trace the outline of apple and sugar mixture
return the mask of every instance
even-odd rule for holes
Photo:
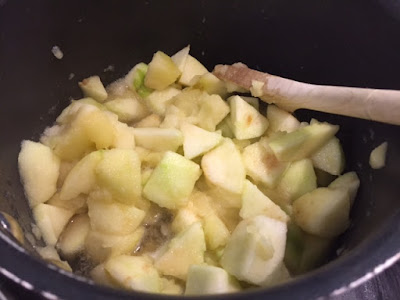
[[[21,178],[37,226],[47,247],[37,249],[44,258],[67,270],[74,270],[90,276],[95,282],[113,287],[156,293],[193,295],[198,294],[228,293],[258,286],[265,287],[287,280],[292,276],[305,272],[324,262],[332,247],[333,240],[349,226],[349,213],[360,183],[355,172],[344,173],[344,156],[340,142],[335,136],[340,127],[313,119],[308,123],[299,121],[291,114],[272,104],[263,110],[257,97],[243,96],[246,91],[218,79],[190,54],[188,46],[171,57],[158,51],[149,64],[139,63],[125,76],[105,88],[97,75],[78,83],[86,97],[72,102],[57,118],[55,124],[44,131],[39,142],[23,140],[18,160]],[[85,262],[85,271],[79,270],[81,262]]]

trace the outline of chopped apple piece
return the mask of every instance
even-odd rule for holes
[[[344,154],[339,139],[333,137],[323,146],[313,154],[311,158],[314,166],[319,169],[320,169],[330,174],[335,175],[340,175],[343,171],[345,165]]]
[[[176,151],[183,143],[183,138],[182,134],[179,130],[170,128],[135,128],[135,140],[137,145],[153,151]]]
[[[41,232],[43,238],[47,245],[55,246],[59,237],[64,228],[70,219],[74,215],[71,211],[51,205],[40,203],[33,208],[33,215],[37,225]]]
[[[87,201],[88,207],[88,214],[90,218],[90,223],[93,230],[107,234],[122,235],[126,235],[135,231],[141,223],[145,216],[145,212],[133,206],[114,202],[102,202],[97,199],[89,197]]]
[[[93,142],[89,139],[83,125],[87,120],[87,116],[92,112],[98,110],[96,107],[89,105],[82,105],[79,109],[71,118],[71,121],[55,130],[54,126],[50,129],[46,130],[41,138],[41,141],[49,145],[57,156],[62,160],[71,161],[79,159],[84,155],[93,150],[94,148]]]
[[[61,235],[58,241],[57,247],[65,258],[71,259],[79,253],[84,250],[85,246],[85,241],[90,229],[90,222],[89,218],[87,214],[81,214],[72,218],[72,219],[68,224]]]
[[[132,233],[127,235],[118,235],[110,234],[112,235],[101,233],[96,231],[90,230],[85,241],[85,246],[86,252],[90,258],[94,263],[101,263],[112,257],[124,254],[130,254],[136,249],[140,242],[144,234],[144,229],[145,228],[141,227]]]
[[[309,271],[319,266],[327,260],[332,249],[333,241],[332,239],[323,238],[306,233],[293,223],[288,226],[287,242],[284,261],[291,273],[295,275]]]
[[[104,268],[108,273],[118,284],[127,289],[130,289],[138,291],[153,292],[160,292],[161,284],[159,275],[152,263],[150,258],[143,256],[136,256],[122,255],[111,258],[105,263]]]
[[[313,124],[301,127],[295,131],[274,137],[269,141],[269,145],[279,160],[284,161],[293,161],[302,159],[310,156],[327,143],[336,133],[339,129],[339,126],[326,123],[321,123],[317,122]]]
[[[21,150],[18,157],[19,174],[20,174],[24,187],[25,193],[29,201],[30,206],[34,207],[39,204],[45,202],[56,192],[60,166],[60,161],[50,148],[42,144],[26,140],[21,143]]]
[[[176,65],[182,73],[186,64],[186,61],[189,54],[190,49],[190,45],[188,45],[173,55],[172,54],[171,58]]]
[[[144,98],[151,94],[153,90],[150,88],[145,86],[145,80],[146,74],[148,70],[148,65],[144,63],[139,63],[132,68],[129,73],[125,76],[124,81],[131,90],[136,91],[136,92],[140,97]]]
[[[241,202],[240,197],[236,197],[242,193],[242,191],[246,174],[240,153],[239,152],[232,141],[226,138],[221,145],[204,155],[202,159],[201,164],[205,176],[210,183],[219,188],[222,192],[233,196],[232,198],[232,202],[226,204],[236,207],[241,207]]]
[[[161,278],[161,292],[162,294],[173,295],[182,295],[183,293],[183,286],[175,280],[171,278]]]
[[[316,177],[312,163],[310,159],[303,159],[298,161],[292,162],[289,167],[283,175],[281,179],[276,188],[281,195],[281,199],[285,199],[285,203],[280,204],[291,204],[295,200],[301,196],[317,188],[317,181]]]
[[[198,222],[193,224],[184,231],[180,233],[169,242],[163,254],[156,260],[155,265],[158,270],[165,275],[169,275],[184,280],[186,279],[190,265],[196,264],[200,264],[204,262],[204,253],[206,249],[204,234],[201,224]]]
[[[267,112],[267,118],[269,122],[268,132],[270,133],[279,131],[288,133],[292,132],[296,130],[300,127],[300,122],[291,114],[286,111],[281,109],[274,105],[268,105]]]
[[[69,106],[67,106],[57,118],[56,121],[59,124],[65,124],[70,122],[74,117],[78,111],[82,106],[90,105],[89,110],[91,105],[92,106],[94,111],[97,108],[101,110],[105,110],[105,109],[104,105],[103,105],[97,101],[91,98],[83,98],[78,100],[73,100]]]
[[[191,159],[205,153],[213,148],[220,142],[222,138],[221,134],[214,132],[210,132],[203,129],[194,125],[186,123],[181,126],[181,130],[183,134],[183,140],[184,138],[183,144],[184,156],[189,159]]]
[[[277,205],[260,191],[256,186],[246,179],[242,196],[242,205],[239,215],[244,219],[252,218],[258,215],[263,215],[284,222],[288,222],[289,218],[285,212]]]
[[[83,80],[83,81],[78,83],[83,92],[86,97],[90,97],[100,102],[102,102],[106,100],[108,96],[108,95],[99,77],[100,76],[93,76]]]
[[[86,197],[82,195],[76,197],[68,200],[67,201],[60,199],[60,195],[57,191],[46,203],[47,204],[66,209],[73,212],[74,213],[80,213],[85,211],[86,209]]]
[[[105,270],[104,265],[105,264],[100,264],[98,265],[90,271],[90,276],[93,280],[95,282],[98,284],[110,287],[118,288],[118,286],[115,282],[110,276],[108,272]]]
[[[238,291],[241,289],[239,283],[230,275],[222,268],[206,265],[192,265],[189,269],[188,275],[186,283],[185,295],[200,295],[217,294],[230,293]]]
[[[239,279],[256,285],[265,286],[269,285],[274,279],[274,274],[281,266],[285,251],[287,227],[285,223],[263,216],[258,216],[247,220],[243,220],[236,228],[232,234],[225,248],[221,261],[222,267],[229,273]]]
[[[206,241],[208,249],[213,250],[217,249],[219,247],[225,246],[230,236],[230,232],[220,218],[214,213],[210,213],[210,214],[203,218],[203,227]]]
[[[194,223],[198,222],[200,220],[199,219],[195,213],[191,210],[187,208],[183,208],[179,209],[171,225],[171,228],[174,233],[178,233],[184,230]]]
[[[88,194],[94,187],[96,183],[95,169],[97,165],[100,161],[102,159],[103,155],[101,151],[96,151],[89,154],[80,160],[72,169],[67,176],[61,189],[60,194],[60,200],[66,201],[75,198],[81,194]]]
[[[190,55],[187,55],[183,70],[178,82],[179,83],[186,86],[189,86],[195,83],[191,80],[197,76],[200,76],[205,74],[209,71],[196,59]]]
[[[384,167],[385,165],[387,148],[388,144],[387,142],[384,142],[373,150],[370,155],[369,163],[372,169],[379,169]]]
[[[193,162],[176,153],[168,151],[153,172],[146,184],[143,190],[145,197],[163,207],[174,209],[184,206],[188,202],[188,197],[192,191],[197,180],[201,174],[200,167]]]
[[[112,149],[103,152],[103,158],[97,165],[95,171],[98,184],[109,191],[115,198],[115,200],[128,204],[136,203],[141,196],[141,163],[137,154],[134,150],[122,149]]]
[[[159,51],[154,54],[152,61],[149,63],[147,72],[144,81],[145,85],[150,88],[157,90],[163,90],[171,84],[175,82],[181,74],[180,70],[169,56],[162,52]]]
[[[134,128],[131,127],[124,123],[123,123],[116,121],[115,124],[115,138],[112,147],[119,149],[134,149],[135,147],[135,133]]]
[[[97,149],[102,149],[110,147],[113,143],[115,138],[115,130],[112,119],[105,113],[99,110],[93,111],[87,114],[82,122],[83,130],[91,142],[95,143]]]
[[[248,103],[240,96],[233,96],[228,99],[230,104],[230,108],[231,112],[230,114],[233,127],[232,128],[236,138],[241,140],[244,139],[249,139],[259,137],[265,132],[268,127],[268,121],[265,117],[260,114],[258,110]]]
[[[202,128],[209,131],[215,131],[218,124],[228,115],[229,111],[229,107],[225,101],[218,95],[209,95],[204,93],[201,99],[199,111],[197,118],[197,125]]]
[[[193,86],[194,88],[206,91],[209,94],[216,94],[222,97],[224,97],[227,95],[227,91],[225,83],[214,75],[214,74],[208,72],[204,74],[193,79],[194,81],[195,82]]]
[[[105,107],[110,111],[114,113],[118,116],[119,121],[124,122],[130,122],[137,121],[143,118],[149,114],[149,112],[145,105],[138,99],[133,97],[131,98],[116,98],[112,100],[105,103]]]
[[[342,188],[346,189],[349,195],[350,202],[351,206],[354,202],[360,184],[360,180],[355,172],[349,172],[340,176],[332,182],[329,186],[329,188]]]
[[[228,138],[234,138],[234,134],[232,130],[232,124],[230,116],[230,114],[229,114],[218,124],[216,129],[221,131],[222,136]]]
[[[347,190],[343,188],[338,189],[324,188],[318,188],[311,192],[304,195],[296,200],[293,204],[293,216],[296,223],[298,225],[306,232],[322,237],[329,238],[337,236],[344,232],[347,228],[349,224],[350,201]]]
[[[138,122],[133,125],[133,127],[138,128],[143,128],[150,127],[148,128],[155,127],[160,127],[161,122],[161,118],[159,115],[155,114],[150,114],[150,115],[144,118]]]
[[[252,144],[244,148],[242,155],[244,165],[245,165],[247,175],[248,175],[254,180],[268,187],[273,188],[275,187],[282,175],[288,167],[288,163],[278,161],[275,155],[268,145],[268,144],[264,138],[257,142]]]
[[[174,96],[175,96],[181,92],[179,89],[172,87],[167,87],[167,88],[159,91],[155,91],[145,98],[146,103],[151,111],[161,116],[164,116],[166,111],[167,106],[172,102]]]

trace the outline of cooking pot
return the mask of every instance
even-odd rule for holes
[[[211,70],[215,64],[241,61],[253,68],[301,81],[319,84],[344,85],[362,87],[400,89],[399,73],[400,67],[400,10],[398,1],[368,0],[334,0],[196,1],[75,1],[0,1],[0,209],[15,217],[28,235],[32,232],[32,216],[21,186],[17,168],[17,157],[22,139],[37,139],[47,125],[52,123],[71,98],[78,99],[81,95],[77,82],[90,75],[98,74],[106,84],[126,74],[133,65],[141,61],[149,62],[154,51],[161,50],[171,55],[186,45],[191,44],[192,53]],[[339,294],[365,281],[400,259],[400,127],[367,121],[309,111],[298,111],[297,117],[307,122],[312,117],[341,125],[340,136],[347,159],[347,170],[355,170],[360,177],[361,186],[351,214],[352,223],[348,231],[340,237],[330,263],[277,287],[257,289],[227,296],[212,296],[213,299],[312,299]],[[24,288],[51,299],[158,299],[164,296],[114,290],[94,285],[91,281],[48,265],[37,257],[28,242],[24,249],[6,234],[0,231],[0,274]],[[382,169],[373,171],[368,164],[369,152],[384,141],[388,141],[387,165]],[[53,46],[58,46],[63,53],[63,58],[59,60],[51,52]]]

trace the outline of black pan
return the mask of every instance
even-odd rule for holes
[[[251,67],[301,81],[319,84],[344,85],[362,87],[400,89],[400,10],[398,0],[344,0],[186,1],[11,1],[0,0],[0,209],[15,217],[26,232],[31,232],[32,217],[21,187],[17,170],[17,157],[22,139],[37,139],[46,126],[52,123],[71,97],[80,98],[77,81],[97,73],[107,84],[124,74],[139,61],[150,61],[153,52],[160,49],[170,54],[191,43],[192,53],[211,70],[215,64],[242,61]],[[228,298],[280,299],[311,299],[340,293],[364,281],[391,264],[400,257],[400,127],[307,111],[301,111],[296,114],[302,120],[308,120],[312,117],[341,125],[339,137],[342,141],[347,160],[347,170],[356,170],[361,180],[361,187],[351,214],[352,226],[341,238],[337,246],[340,256],[328,264],[281,286],[238,294]],[[157,299],[161,296],[122,292],[96,286],[86,280],[63,273],[58,268],[50,268],[27,250],[20,248],[5,235],[0,233],[0,274],[22,286],[52,299],[59,297],[70,299]],[[372,170],[367,163],[370,151],[385,140],[389,142],[387,166],[380,170]],[[63,60],[57,60],[50,51],[56,44],[64,53]],[[212,299],[228,299],[227,295]]]

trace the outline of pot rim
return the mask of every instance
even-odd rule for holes
[[[266,289],[260,288],[233,294],[213,295],[213,299],[237,299],[241,298],[258,299],[264,299],[268,296],[274,299],[287,299],[293,296],[294,290],[298,299],[322,299],[341,294],[362,284],[391,266],[400,259],[400,237],[398,233],[400,229],[400,211],[398,211],[386,221],[381,229],[348,253],[317,269],[282,284]],[[132,299],[136,296],[140,299],[178,299],[174,296],[124,291],[96,285],[89,279],[70,273],[29,254],[27,250],[0,231],[0,273],[20,286],[38,294],[47,299],[85,299],[89,297],[97,299]],[[199,299],[207,298],[207,296],[185,296],[190,299]]]

